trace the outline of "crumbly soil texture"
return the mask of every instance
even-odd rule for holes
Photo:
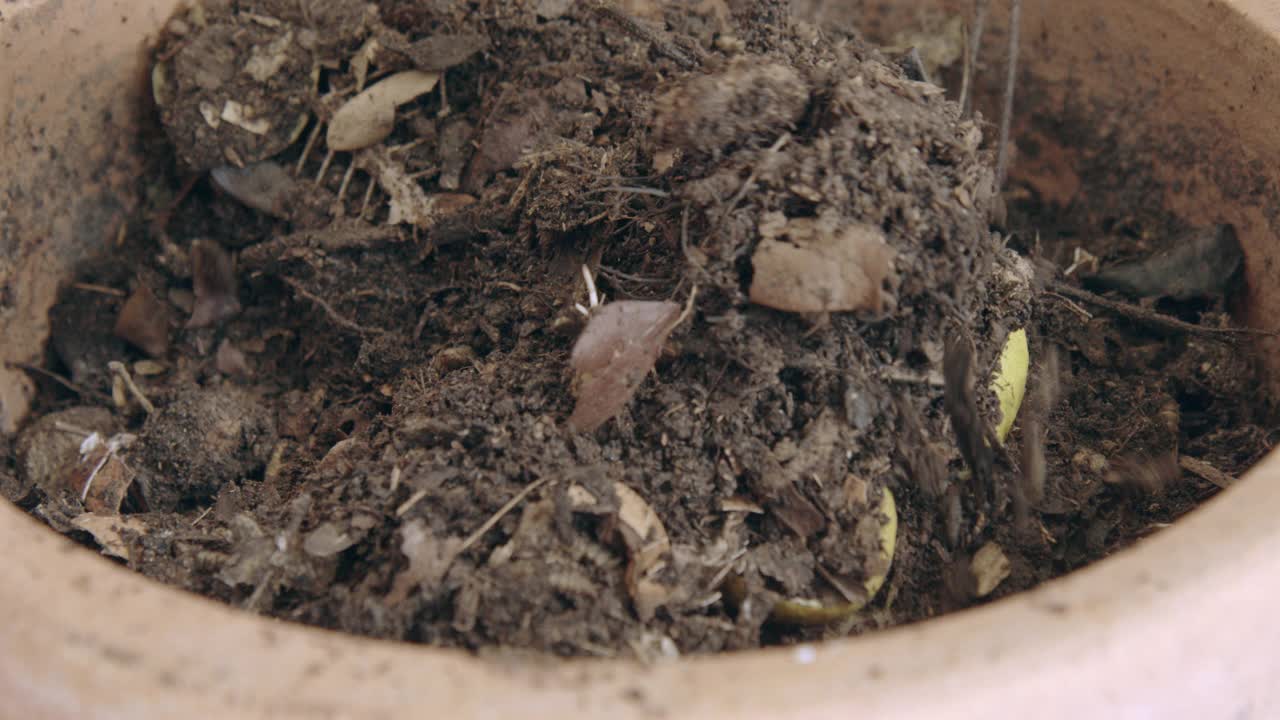
[[[969,118],[908,59],[792,21],[779,2],[380,1],[205,0],[172,20],[154,50],[155,168],[143,181],[148,204],[103,254],[86,261],[55,307],[38,411],[6,451],[3,493],[57,529],[150,577],[271,616],[377,637],[477,650],[522,649],[561,655],[660,657],[847,635],[922,619],[1021,590],[1113,552],[1173,520],[1230,482],[1271,444],[1240,334],[1178,331],[1053,291],[1187,231],[1155,208],[1120,220],[1105,205],[1054,209],[1016,192],[1006,214],[983,118]],[[1021,327],[1030,339],[1032,373],[1013,434],[998,440],[999,401],[988,385],[1008,336]],[[1193,298],[1130,304],[1199,325],[1227,325],[1225,283]]]

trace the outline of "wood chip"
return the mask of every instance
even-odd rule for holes
[[[883,284],[890,274],[893,252],[878,229],[867,225],[856,225],[836,230],[808,217],[788,220],[780,238],[767,238],[760,243],[752,257],[754,273],[749,293],[751,302],[789,312],[831,312],[865,310],[880,312],[884,305]]]
[[[1000,546],[994,542],[988,542],[980,548],[974,556],[970,564],[970,569],[976,584],[976,593],[978,597],[984,597],[990,594],[1005,579],[1010,576],[1011,568],[1010,562]]]
[[[1236,483],[1238,479],[1201,460],[1184,455],[1179,457],[1179,465],[1182,469],[1195,475],[1223,489],[1227,488]]]
[[[166,353],[169,346],[169,311],[167,306],[158,299],[148,286],[140,284],[121,308],[113,330],[114,334],[130,343],[152,357],[161,357]]]

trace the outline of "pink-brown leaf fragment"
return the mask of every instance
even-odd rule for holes
[[[169,315],[167,306],[159,301],[148,286],[141,283],[124,304],[114,326],[114,334],[122,338],[152,357],[162,357],[167,351],[169,344]]]
[[[752,257],[754,273],[749,293],[751,302],[789,312],[834,312],[864,310],[879,312],[883,309],[882,285],[890,273],[893,251],[884,241],[883,233],[870,225],[853,225],[838,229],[829,228],[821,221],[802,218],[788,220],[778,236],[763,238]]]
[[[574,346],[570,358],[570,365],[576,374],[575,385],[576,405],[567,423],[576,431],[593,431],[621,411],[655,364],[663,345],[680,318],[681,305],[666,301],[617,301],[596,308]]]
[[[241,305],[237,296],[237,282],[233,259],[219,244],[211,240],[197,239],[192,244],[190,251],[195,301],[191,318],[187,322],[187,328],[201,328],[216,325],[240,313]]]

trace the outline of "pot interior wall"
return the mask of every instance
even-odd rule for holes
[[[1161,181],[1166,208],[1192,223],[1232,222],[1237,226],[1248,257],[1242,320],[1265,330],[1280,330],[1280,284],[1274,283],[1280,247],[1272,241],[1280,224],[1276,183],[1261,172],[1280,157],[1280,137],[1256,103],[1264,91],[1258,74],[1280,57],[1257,29],[1221,4],[1175,3],[1154,13],[1142,3],[1113,4],[1053,3],[1033,0],[1024,3],[1020,121],[1024,131],[1063,115],[1090,124],[1089,133],[1070,133],[1078,143],[1110,139],[1153,150],[1147,174]],[[107,0],[73,7],[57,3],[22,2],[4,10],[5,74],[0,80],[0,100],[8,111],[0,128],[0,200],[4,205],[0,259],[0,337],[0,431],[11,433],[26,413],[34,386],[13,364],[38,363],[48,331],[47,314],[62,279],[87,249],[113,241],[137,203],[140,133],[152,127],[146,82],[145,39],[153,35],[177,3],[166,0]],[[855,25],[875,39],[889,40],[897,29],[918,27],[943,13],[966,12],[970,3],[948,0],[885,3],[868,0],[795,0],[797,15],[826,25]],[[1089,148],[1041,135],[1050,146],[1012,167],[1015,177],[1029,178],[1046,197],[1060,197],[1078,188],[1074,165]],[[995,7],[983,65],[992,70],[1003,67],[1005,9]],[[1240,40],[1227,49],[1203,42],[1176,42],[1224,22]],[[980,106],[993,118],[1001,72],[980,73]],[[1199,153],[1161,154],[1171,144],[1186,148],[1193,137]],[[1217,51],[1231,52],[1240,59],[1226,64],[1213,59]],[[1280,367],[1280,353],[1263,353],[1273,367]]]

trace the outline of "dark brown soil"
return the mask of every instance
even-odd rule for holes
[[[383,0],[376,15],[356,1],[319,3],[304,17],[290,1],[204,2],[203,16],[181,18],[156,48],[159,113],[167,133],[147,182],[151,204],[109,252],[85,265],[53,313],[48,372],[39,414],[12,446],[0,490],[41,518],[149,576],[259,612],[349,632],[471,649],[526,648],[563,655],[658,655],[746,648],[907,623],[1027,588],[1111,553],[1184,514],[1254,462],[1274,441],[1253,392],[1259,374],[1234,333],[1180,332],[1052,291],[1096,270],[1088,263],[1061,277],[1078,245],[1104,267],[1170,247],[1182,225],[1153,206],[1123,218],[1106,199],[1061,209],[1013,187],[1006,221],[980,119],[965,119],[938,86],[909,80],[897,60],[861,42],[790,22],[777,1],[753,0],[684,4]],[[442,71],[442,85],[399,106],[391,135],[364,150],[326,153],[324,125],[361,84],[404,70]],[[862,604],[866,579],[883,572],[881,490],[897,498],[898,538],[887,583],[862,612],[822,627],[796,627],[768,620],[782,598]],[[1033,373],[1017,428],[1004,448],[990,438],[1000,411],[987,383],[1008,332],[1027,328]],[[590,373],[570,354],[588,322],[657,312],[662,321],[628,330]],[[1207,326],[1228,325],[1229,277],[1222,291],[1131,306]],[[581,313],[586,265],[608,302],[671,301]],[[1008,576],[989,593],[986,569],[994,546],[1008,558]],[[577,403],[607,419],[595,430],[568,423]],[[721,592],[728,577],[746,594],[733,603]],[[796,261],[770,266],[765,247]],[[99,433],[104,442],[89,448],[79,431]]]

